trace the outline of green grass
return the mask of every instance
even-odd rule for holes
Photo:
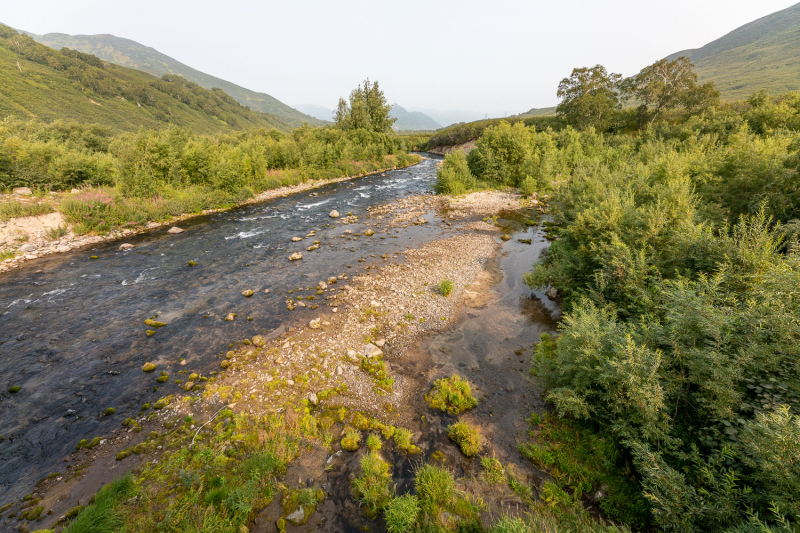
[[[409,430],[405,428],[395,428],[393,435],[394,442],[400,450],[410,454],[417,454],[421,452],[420,448],[412,443],[413,433]]]
[[[348,428],[344,436],[341,441],[341,446],[343,450],[350,451],[352,452],[358,450],[360,443],[362,439],[362,435],[360,431],[354,428]]]
[[[382,448],[382,444],[381,440],[379,436],[372,433],[368,435],[366,442],[368,448],[372,451],[377,451]]]
[[[381,458],[377,452],[372,451],[363,457],[361,462],[362,474],[352,481],[354,495],[363,509],[366,516],[373,518],[387,506],[391,499],[393,491],[391,480],[390,465]]]
[[[0,202],[0,221],[6,221],[13,218],[42,215],[53,212],[55,209],[52,203],[48,202],[27,203],[23,203],[13,200]]]
[[[430,407],[456,415],[466,410],[473,408],[477,405],[477,401],[472,394],[471,386],[469,382],[456,375],[449,377],[436,380],[430,392],[424,397]]]
[[[87,507],[64,529],[64,533],[106,533],[120,529],[124,523],[124,517],[119,510],[122,502],[132,496],[136,491],[132,476],[128,474],[105,487],[95,496],[93,504]]]
[[[480,432],[477,428],[470,424],[465,422],[457,422],[447,428],[447,436],[458,445],[461,451],[465,456],[470,457],[475,456],[480,450],[482,445]]]
[[[407,493],[406,495],[395,497],[388,505],[385,511],[385,519],[388,533],[407,533],[414,530],[420,513],[420,506],[416,496]]]
[[[496,485],[505,481],[506,477],[505,471],[502,464],[497,458],[484,456],[481,459],[481,478],[490,485]]]
[[[454,285],[452,281],[445,279],[440,282],[437,287],[440,293],[441,294],[446,297],[452,293],[454,289]]]

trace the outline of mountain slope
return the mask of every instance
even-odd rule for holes
[[[730,100],[745,99],[759,89],[766,89],[773,94],[779,94],[794,90],[800,90],[800,3],[749,23],[698,49],[686,50],[670,55],[669,60],[686,55],[696,66],[695,70],[701,81],[714,81],[724,98]]]
[[[392,107],[391,116],[397,118],[397,120],[394,125],[394,129],[401,131],[418,130],[436,130],[441,128],[442,126],[434,120],[422,112],[409,112],[402,107],[395,103]]]
[[[70,35],[58,33],[40,35],[24,32],[38,42],[58,50],[65,47],[94,55],[108,62],[149,73],[159,78],[166,74],[179,75],[207,89],[219,88],[242,104],[256,111],[273,114],[293,126],[298,127],[305,121],[313,125],[321,125],[321,121],[297,111],[269,95],[250,90],[192,68],[152,48],[131,40],[110,35]]]
[[[293,106],[296,109],[312,117],[329,122],[333,121],[333,110],[325,107],[312,104],[302,104]]]
[[[247,109],[221,90],[208,90],[175,74],[157,78],[140,71],[106,63],[94,56],[72,50],[56,51],[0,23],[0,117],[34,118],[48,122],[59,120],[102,124],[118,131],[134,131],[141,127],[158,128],[174,124],[202,133],[218,133],[261,127],[290,131],[292,127],[277,117]]]

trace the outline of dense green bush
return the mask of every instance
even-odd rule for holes
[[[531,287],[557,286],[566,310],[557,339],[545,338],[539,345],[532,370],[548,388],[547,397],[561,416],[585,420],[620,444],[634,467],[653,525],[664,531],[780,531],[800,521],[800,298],[800,255],[795,230],[799,213],[797,153],[800,135],[792,129],[792,98],[776,103],[759,94],[742,113],[730,109],[680,121],[655,124],[638,135],[598,137],[592,132],[549,134],[556,140],[552,160],[564,162],[559,179],[550,181],[557,238],[542,261],[525,278]],[[783,112],[790,118],[773,118]]]

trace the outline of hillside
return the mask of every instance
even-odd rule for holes
[[[435,130],[441,129],[442,126],[430,117],[422,112],[412,112],[408,111],[396,103],[392,106],[391,116],[397,118],[397,120],[394,125],[394,129],[401,131],[412,131]]]
[[[158,128],[173,124],[189,128],[199,133],[217,133],[258,127],[275,128],[289,132],[293,127],[277,117],[247,109],[221,90],[208,90],[179,76],[169,75],[159,78],[143,72],[107,63],[94,56],[71,50],[56,51],[4,25],[0,25],[0,106],[0,117],[34,118],[47,122],[58,120],[103,124],[119,131],[132,131],[141,128]]]
[[[800,3],[788,8],[749,23],[700,48],[681,51],[669,56],[670,60],[683,56],[689,57],[696,66],[695,70],[701,81],[714,81],[726,100],[743,100],[759,89],[766,89],[772,94],[779,94],[794,90],[800,90]]]
[[[296,109],[305,114],[318,119],[330,122],[333,120],[333,110],[325,107],[313,104],[301,104],[293,106]]]
[[[249,107],[253,110],[275,115],[292,126],[297,127],[304,122],[314,125],[322,125],[321,121],[300,112],[281,102],[268,94],[256,92],[197,70],[182,63],[152,48],[131,40],[110,35],[70,35],[58,33],[40,35],[24,32],[38,42],[58,50],[64,47],[94,55],[105,61],[161,77],[166,74],[179,75],[205,89],[219,88],[243,105]]]

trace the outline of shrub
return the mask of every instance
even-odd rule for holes
[[[424,397],[430,407],[456,415],[466,410],[473,408],[477,405],[477,401],[472,395],[470,383],[456,375],[454,375],[449,378],[442,378],[435,381],[431,391]]]
[[[355,451],[359,449],[359,445],[362,439],[362,433],[356,429],[352,428],[348,428],[345,434],[345,436],[341,441],[341,446],[343,450],[350,451]]]
[[[442,166],[437,172],[437,177],[434,187],[436,193],[455,195],[462,194],[476,187],[476,181],[468,166],[466,156],[462,150],[457,150],[446,155]]]
[[[442,295],[446,297],[452,293],[454,289],[454,285],[452,281],[444,279],[440,282],[437,288]]]
[[[366,443],[369,450],[374,451],[380,450],[382,446],[380,437],[377,436],[377,435],[370,433],[367,438]]]
[[[390,465],[381,458],[376,451],[371,451],[362,458],[361,465],[362,470],[361,475],[352,481],[353,492],[367,516],[373,518],[387,506],[392,496]]]
[[[409,430],[405,428],[396,428],[393,435],[393,438],[397,446],[403,451],[410,454],[416,454],[421,452],[420,448],[412,443],[413,433]]]
[[[464,455],[471,457],[475,455],[480,451],[481,445],[481,438],[479,430],[475,427],[465,422],[459,422],[452,425],[447,428],[447,434],[450,439],[456,442]]]
[[[497,459],[493,457],[492,458],[484,456],[481,459],[481,465],[482,471],[481,476],[489,485],[495,485],[504,481],[505,479],[505,472],[501,462]]]
[[[385,519],[388,533],[407,533],[415,530],[420,512],[420,506],[416,496],[411,494],[407,494],[393,498],[386,508],[385,513]]]

